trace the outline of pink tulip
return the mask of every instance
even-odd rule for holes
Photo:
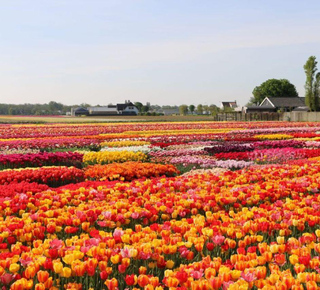
[[[0,276],[0,280],[2,284],[9,285],[11,282],[12,281],[14,280],[14,275],[7,273],[4,274]]]
[[[58,239],[53,239],[55,240],[50,241],[50,247],[53,249],[59,249],[63,246],[63,242],[62,241]]]
[[[216,245],[220,245],[224,242],[225,238],[225,237],[221,235],[217,235],[213,237],[212,236],[212,240]]]
[[[249,273],[251,272],[246,273],[242,272],[241,275],[242,278],[249,283],[255,281],[257,278],[255,274],[253,273]]]

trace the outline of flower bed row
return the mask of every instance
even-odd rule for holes
[[[122,147],[135,146],[150,145],[150,142],[135,140],[120,140],[118,141],[107,141],[100,144],[103,148],[103,146],[108,147],[114,148],[115,147]]]
[[[11,169],[0,171],[0,185],[8,185],[12,183],[28,182],[29,183],[35,182],[41,184],[45,184],[51,187],[57,187],[65,184],[81,182],[85,179],[83,171],[79,169],[72,167],[64,167],[49,167],[35,168],[15,169]]]
[[[149,163],[133,162],[126,162],[124,163],[114,163],[106,165],[100,165],[88,166],[85,170],[85,175],[87,179],[92,180],[113,180],[117,179],[129,181],[136,179],[145,178],[164,176],[174,176],[180,172],[172,165],[166,165]]]
[[[49,187],[49,186],[45,184],[41,184],[34,182],[27,182],[22,180],[22,181],[6,184],[8,185],[0,185],[0,199],[3,198],[12,198],[23,193],[27,193],[27,192],[31,193],[35,193],[44,191],[50,188]]]
[[[15,154],[0,155],[0,169],[15,168],[31,167],[54,166],[72,166],[80,168],[82,163],[83,156],[84,155],[76,152],[58,152],[54,153],[42,152],[37,153]]]
[[[82,182],[86,178],[90,180],[113,180],[118,179],[127,181],[139,178],[157,177],[162,175],[169,176],[174,176],[180,172],[172,165],[166,165],[149,163],[133,162],[125,162],[122,164],[118,163],[114,163],[106,165],[99,165],[89,166],[82,171],[72,167],[53,167],[31,168],[12,170],[8,170],[0,171],[0,185],[7,185],[26,182],[35,182],[55,187],[60,186],[65,184]],[[21,186],[18,186],[16,192],[20,193]],[[2,189],[5,191],[6,187]],[[0,196],[1,194],[1,188],[0,190]]]
[[[107,164],[116,162],[137,161],[145,161],[149,158],[146,154],[139,151],[138,152],[128,151],[102,151],[98,152],[90,152],[86,153],[83,157],[83,161],[86,165],[103,164]]]
[[[227,160],[237,160],[254,161],[262,163],[266,163],[268,162],[273,163],[280,162],[284,162],[288,160],[309,158],[313,157],[320,156],[320,149],[297,148],[293,148],[288,147],[288,148],[267,149],[261,150],[256,150],[249,152],[240,152],[222,153],[218,153],[214,155],[216,159]]]
[[[17,149],[39,149],[44,150],[64,148],[81,148],[93,146],[98,146],[102,142],[98,139],[89,139],[77,138],[79,139],[71,138],[63,138],[51,139],[48,138],[44,139],[33,139],[21,140],[17,139],[8,141],[0,141],[0,150]]]

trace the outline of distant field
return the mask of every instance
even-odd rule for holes
[[[159,122],[178,121],[182,122],[185,121],[213,121],[213,116],[118,116],[107,116],[81,117],[59,116],[23,116],[11,115],[13,116],[5,115],[0,115],[0,123],[58,123],[62,122],[71,123],[76,123],[99,122]]]

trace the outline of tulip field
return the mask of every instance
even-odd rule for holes
[[[182,290],[221,289],[320,289],[320,123],[268,122],[134,122],[130,123],[38,124],[0,124],[0,289],[34,289],[38,290],[53,289],[178,289]]]

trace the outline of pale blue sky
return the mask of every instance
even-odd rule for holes
[[[102,0],[0,0],[0,103],[44,103],[52,100],[66,104],[79,104],[85,102],[94,105],[122,102],[126,100],[146,102],[153,104],[213,104],[220,105],[221,101],[237,100],[243,106],[252,95],[253,88],[270,78],[286,78],[296,86],[300,96],[304,96],[304,86],[305,78],[303,66],[309,56],[314,55],[320,60],[320,1],[282,0],[232,0],[228,1],[148,0],[116,1]]]

